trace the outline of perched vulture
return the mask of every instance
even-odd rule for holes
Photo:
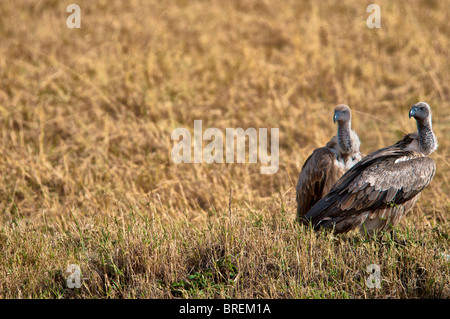
[[[394,227],[407,212],[413,207],[421,192],[430,182],[434,176],[436,168],[434,160],[427,156],[437,149],[438,145],[436,137],[432,130],[431,113],[430,107],[427,103],[419,102],[410,109],[409,116],[415,118],[418,131],[406,135],[394,145],[380,149],[368,155],[350,169],[340,178],[327,195],[317,202],[304,217],[302,222],[306,224],[311,223],[315,229],[326,228],[334,228],[334,233],[342,233],[357,228],[362,234],[371,236],[376,230],[391,230],[395,234]]]
[[[337,135],[332,138],[325,146],[317,149],[307,158],[301,170],[296,188],[297,210],[297,220],[300,220],[330,189],[343,174],[356,163],[361,160],[362,155],[359,150],[360,142],[358,135],[351,128],[351,109],[346,105],[341,104],[336,107],[334,111],[333,121],[338,123]]]

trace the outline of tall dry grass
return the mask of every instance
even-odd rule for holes
[[[243,297],[449,297],[448,245],[450,146],[449,11],[444,1],[377,2],[381,8],[381,29],[369,29],[366,25],[366,3],[319,1],[176,1],[77,1],[81,8],[81,29],[68,29],[66,8],[72,1],[21,1],[0,3],[0,256],[0,296],[5,297]],[[316,238],[305,229],[291,224],[295,215],[295,184],[302,164],[312,150],[325,144],[337,129],[331,122],[332,110],[337,103],[347,103],[354,112],[352,125],[360,137],[364,154],[393,143],[405,133],[416,130],[414,121],[407,118],[410,105],[425,100],[433,107],[433,125],[440,149],[431,156],[437,163],[437,174],[400,230],[411,244],[404,248],[359,239],[356,235],[333,238],[324,234]],[[194,120],[203,120],[203,127],[280,128],[280,168],[275,175],[260,175],[260,164],[174,164],[171,160],[171,132],[178,127],[193,129]],[[363,277],[369,259],[381,264],[384,278],[383,289],[374,291],[364,286]],[[64,281],[67,264],[79,263],[86,281],[80,292],[67,289]],[[233,225],[222,222],[231,218]]]

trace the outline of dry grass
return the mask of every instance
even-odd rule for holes
[[[74,1],[24,1],[0,3],[0,258],[0,297],[24,298],[79,297],[144,297],[323,298],[450,297],[449,253],[450,185],[450,80],[448,52],[450,37],[450,12],[443,1],[376,2],[381,6],[382,29],[367,29],[366,3],[324,1],[178,1],[132,1],[111,3],[107,1],[78,1],[82,15],[81,30],[66,27],[66,6]],[[433,127],[439,141],[439,150],[432,155],[437,164],[437,174],[399,231],[409,244],[402,248],[390,242],[365,241],[354,234],[336,237],[325,234],[315,236],[308,230],[293,224],[295,213],[294,186],[303,162],[313,149],[324,144],[336,132],[331,120],[333,107],[339,103],[347,103],[354,112],[352,125],[360,137],[365,154],[396,141],[406,132],[415,131],[414,121],[407,118],[409,107],[418,101],[427,101],[433,109]],[[275,175],[260,175],[260,164],[174,164],[170,159],[172,131],[179,126],[193,129],[194,120],[203,120],[203,127],[280,128],[280,169]],[[67,265],[79,263],[83,274],[83,287],[77,291],[66,288]],[[371,262],[381,265],[382,289],[370,289],[365,286],[366,268]],[[229,216],[229,192],[233,193]]]

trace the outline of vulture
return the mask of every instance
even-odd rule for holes
[[[334,111],[333,122],[337,123],[337,135],[332,138],[324,147],[317,148],[306,160],[301,170],[296,188],[297,212],[297,220],[299,221],[330,189],[343,174],[356,163],[361,160],[362,155],[359,150],[360,142],[358,135],[351,128],[351,109],[346,105],[342,104],[337,106]]]
[[[431,181],[435,174],[436,168],[435,161],[427,156],[436,150],[438,146],[436,137],[432,130],[431,109],[427,103],[420,102],[411,107],[409,117],[414,117],[417,125],[417,132],[407,134],[401,140],[390,146],[378,150],[368,155],[358,162],[341,177],[326,195],[309,210],[301,221],[305,224],[311,224],[315,229],[326,228],[333,229],[334,233],[343,233],[357,228],[363,235],[370,236],[379,231],[390,229],[395,237],[395,227],[404,215],[413,207],[421,192]]]

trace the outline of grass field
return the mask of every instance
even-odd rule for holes
[[[69,29],[66,24],[68,1],[0,1],[0,298],[450,298],[450,103],[450,24],[450,11],[445,1],[377,1],[381,9],[381,28],[369,29],[366,24],[368,1],[255,1],[76,1],[81,9],[81,28]],[[407,111],[417,101],[428,101],[433,111],[433,126],[440,148],[431,155],[437,166],[436,176],[397,231],[408,245],[399,247],[386,236],[383,240],[365,239],[354,233],[339,236],[312,233],[310,229],[295,224],[295,186],[302,164],[313,149],[323,145],[337,132],[332,120],[334,106],[342,102],[353,108],[352,126],[361,138],[361,150],[366,154],[393,143],[416,128]],[[179,126],[193,130],[195,120],[202,120],[204,128],[279,128],[279,171],[272,175],[260,175],[261,164],[174,164],[170,155],[174,143],[170,133]],[[381,288],[370,288],[366,282],[369,264],[380,265]],[[71,263],[81,268],[81,288],[69,288],[66,281]]]

